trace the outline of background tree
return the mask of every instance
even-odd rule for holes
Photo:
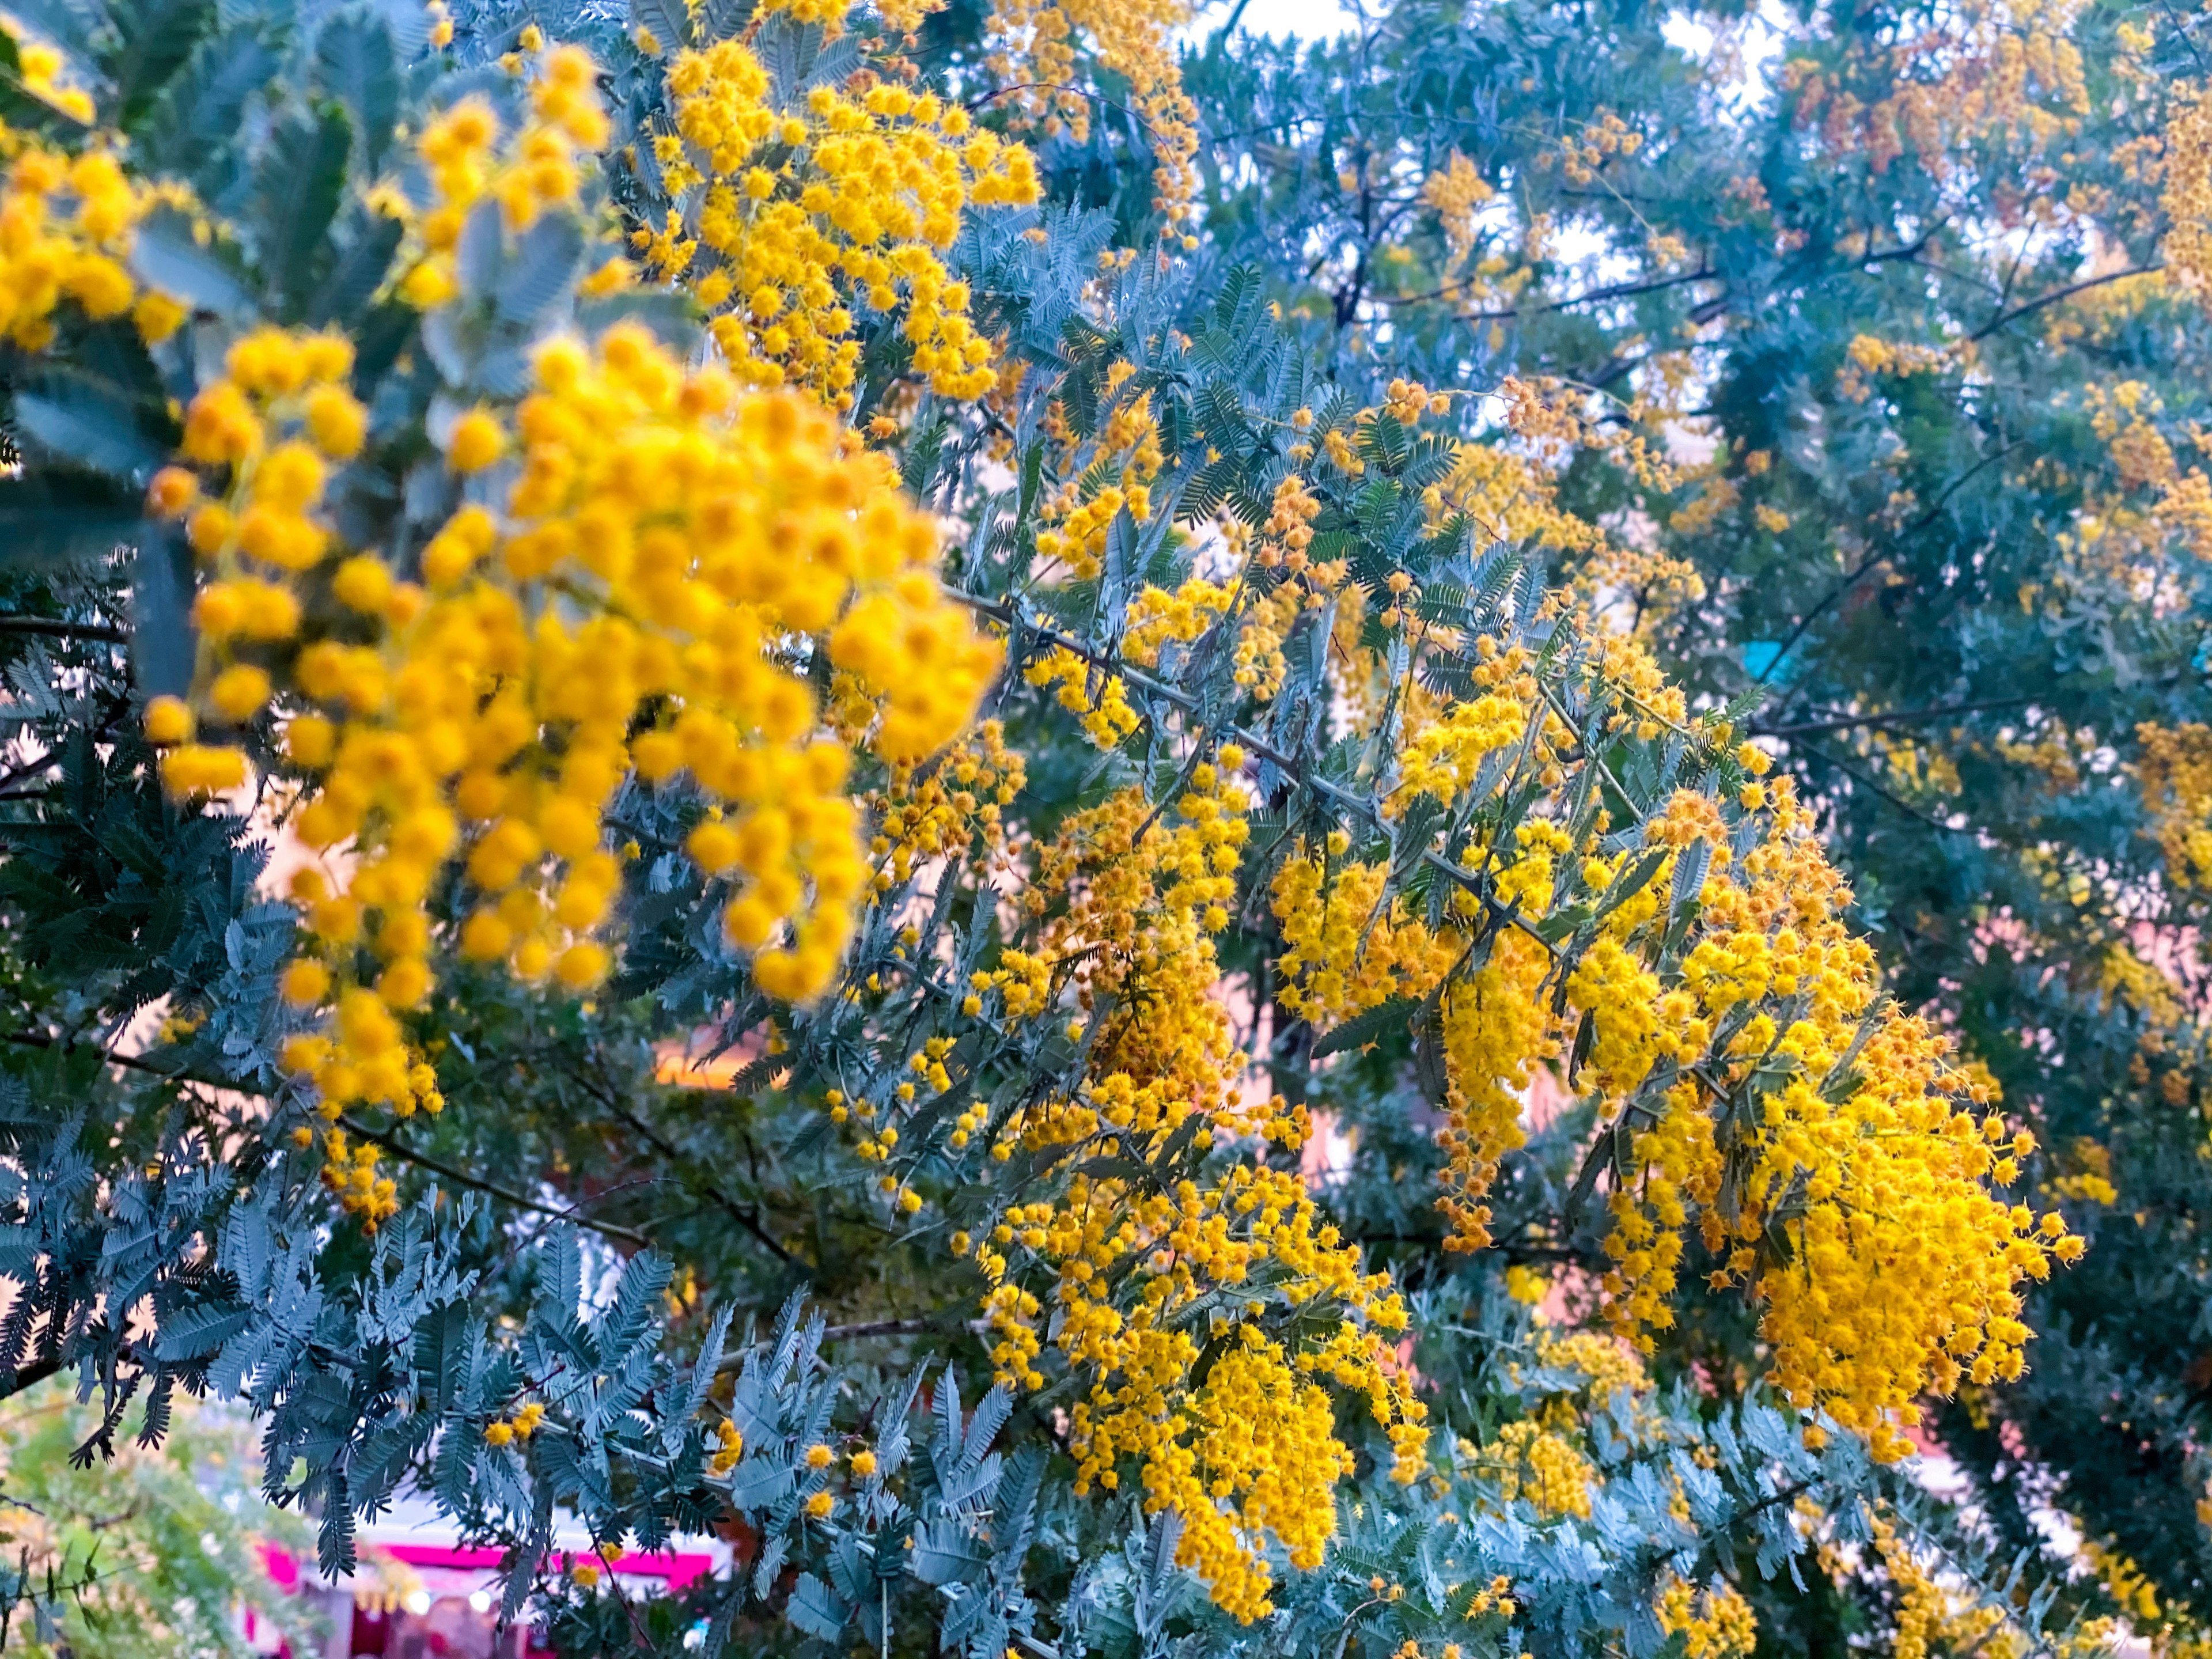
[[[239,1656],[268,1650],[270,1631],[298,1651],[313,1651],[324,1639],[319,1622],[273,1579],[261,1547],[306,1547],[307,1528],[260,1498],[251,1425],[219,1410],[179,1401],[158,1448],[125,1441],[108,1456],[80,1458],[76,1449],[100,1425],[98,1411],[75,1400],[66,1383],[54,1381],[15,1394],[0,1412],[0,1449],[8,1496],[4,1522],[11,1592],[23,1599],[12,1607],[10,1643],[32,1654],[119,1659],[179,1651]],[[263,1638],[258,1647],[246,1636],[249,1609]]]

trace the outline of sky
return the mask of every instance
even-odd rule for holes
[[[1239,22],[1240,31],[1277,36],[1292,33],[1306,40],[1325,39],[1348,31],[1357,21],[1349,8],[1332,0],[1249,0]],[[1197,12],[1182,33],[1185,38],[1201,43],[1233,9],[1233,0],[1218,0]]]

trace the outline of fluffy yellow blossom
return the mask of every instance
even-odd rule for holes
[[[1754,1650],[1758,1634],[1756,1618],[1747,1601],[1730,1585],[1717,1577],[1706,1587],[1698,1589],[1671,1572],[1663,1577],[1654,1604],[1661,1630],[1669,1636],[1681,1636],[1686,1659],[1740,1659]]]
[[[1191,17],[1189,0],[998,0],[988,21],[989,67],[1016,94],[1024,111],[1050,135],[1066,130],[1079,143],[1088,137],[1090,105],[1076,68],[1079,46],[1088,38],[1101,66],[1127,81],[1152,145],[1155,167],[1153,206],[1171,234],[1194,213],[1196,191],[1197,112],[1181,81],[1175,34]]]
[[[41,351],[53,338],[55,310],[68,302],[94,320],[134,313],[143,335],[158,338],[174,329],[182,314],[170,301],[151,307],[125,265],[132,229],[153,202],[152,192],[127,178],[115,153],[94,147],[72,156],[0,125],[0,156],[8,160],[3,182],[0,182],[0,334],[27,351]]]
[[[682,275],[714,316],[712,331],[735,373],[748,384],[804,386],[839,410],[850,404],[858,370],[855,309],[902,313],[899,327],[916,368],[941,395],[975,398],[996,384],[991,345],[973,326],[966,284],[953,277],[944,261],[966,208],[1034,204],[1040,188],[1030,152],[973,126],[964,108],[888,82],[855,91],[817,85],[788,107],[775,104],[768,72],[744,43],[728,40],[677,55],[666,72],[679,135],[705,165],[702,173],[678,146],[662,163],[670,189],[705,185],[694,234],[680,224],[636,232],[633,240],[651,266],[668,277]]]

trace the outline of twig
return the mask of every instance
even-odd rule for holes
[[[2014,321],[2088,289],[2118,281],[2157,273],[2165,268],[2161,261],[2085,279],[2043,295],[1996,316],[1968,337],[1978,341]]]
[[[943,590],[948,597],[1008,626],[1020,626],[1045,641],[1120,676],[1125,681],[1188,714],[1197,712],[1197,699],[1128,665],[1125,662],[1094,650],[1079,639],[1030,618],[1018,616],[1010,604],[982,598],[948,586]],[[1229,725],[1224,733],[1230,740],[1273,763],[1289,778],[1358,814],[1372,827],[1392,835],[1389,824],[1372,799],[1308,771],[1304,763],[1242,725]],[[1452,879],[1481,903],[1494,921],[1520,929],[1556,959],[1559,949],[1513,908],[1498,902],[1478,875],[1430,848],[1422,849],[1420,861]]]
[[[683,1184],[690,1186],[727,1213],[787,1266],[796,1265],[789,1251],[767,1231],[757,1211],[739,1204],[711,1182],[695,1182],[687,1177],[678,1176]],[[582,1079],[585,1089],[599,1099],[605,1107],[673,1164],[688,1161],[655,1129],[622,1104],[613,1090],[601,1087],[595,1079],[586,1077]]]
[[[2026,696],[1949,704],[1882,714],[1816,720],[1769,726],[1753,726],[1749,735],[1782,737],[1893,725],[1915,723],[1926,720],[1938,720],[1946,716],[2023,706],[2035,700]]]
[[[1934,525],[1952,496],[1976,475],[2021,447],[2026,440],[2015,440],[1979,460],[1947,486],[1929,509],[1880,550],[1868,556],[1797,622],[1754,684],[1765,684],[1815,620],[1911,538]]]
[[[1694,282],[1721,279],[1722,274],[1705,266],[1695,271],[1610,285],[1578,295],[1527,307],[1513,307],[1461,313],[1464,320],[1503,320],[1550,313],[1587,303],[1594,303],[1669,289]],[[1454,293],[1472,285],[1464,280],[1444,284],[1424,293],[1384,296],[1393,304],[1419,303],[1448,298]]]
[[[127,643],[131,637],[129,631],[108,625],[72,623],[65,620],[22,617],[0,617],[0,633],[33,635],[66,638],[78,638],[117,644]]]
[[[652,1242],[642,1233],[617,1224],[596,1221],[574,1212],[545,1205],[514,1190],[468,1174],[347,1115],[338,1120],[349,1132],[386,1148],[402,1159],[460,1185],[531,1211],[558,1219],[571,1220],[593,1231],[645,1247]],[[233,1080],[204,1078],[136,1055],[112,1051],[102,1054],[104,1062],[176,1082],[187,1082],[265,1100],[266,1094]],[[71,1051],[81,1046],[72,1040],[38,1032],[13,1032],[0,1036],[0,1041],[31,1047]]]
[[[544,1204],[514,1190],[471,1175],[404,1144],[386,1131],[379,1131],[349,1115],[342,1115],[337,1122],[351,1133],[390,1151],[396,1156],[453,1182],[517,1206],[558,1220],[571,1221],[600,1233],[644,1247],[652,1243],[643,1233],[618,1224],[594,1220],[578,1213],[579,1206],[560,1207]]]

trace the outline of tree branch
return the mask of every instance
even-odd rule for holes
[[[473,1176],[397,1140],[389,1132],[379,1131],[348,1115],[338,1121],[349,1132],[380,1146],[404,1160],[457,1184],[552,1218],[571,1220],[594,1231],[645,1247],[652,1243],[644,1234],[619,1224],[596,1221],[576,1212],[544,1204],[501,1185]],[[176,1082],[188,1082],[266,1100],[264,1092],[235,1081],[206,1078],[156,1063],[143,1056],[110,1051],[102,1054],[104,1062]],[[0,1041],[42,1048],[70,1051],[80,1046],[74,1042],[39,1032],[16,1032],[0,1035]]]
[[[2034,699],[2019,696],[1934,706],[1883,714],[1838,718],[1768,726],[1756,726],[1750,728],[1751,736],[1781,737],[1911,723],[1952,715],[2024,706]]]
[[[83,639],[111,643],[127,643],[131,636],[127,630],[108,625],[69,622],[65,620],[24,617],[0,617],[0,634],[17,634]]]
[[[1967,337],[1977,342],[2014,321],[2088,289],[2118,281],[2155,273],[2165,269],[2161,261],[2088,278],[2051,292],[1998,315]]]
[[[398,1141],[387,1131],[378,1131],[349,1115],[342,1115],[337,1122],[351,1133],[382,1147],[399,1158],[454,1183],[556,1220],[570,1221],[601,1234],[644,1247],[651,1245],[650,1238],[636,1230],[614,1224],[594,1220],[580,1213],[577,1205],[563,1208],[542,1203],[514,1190],[471,1175]]]

